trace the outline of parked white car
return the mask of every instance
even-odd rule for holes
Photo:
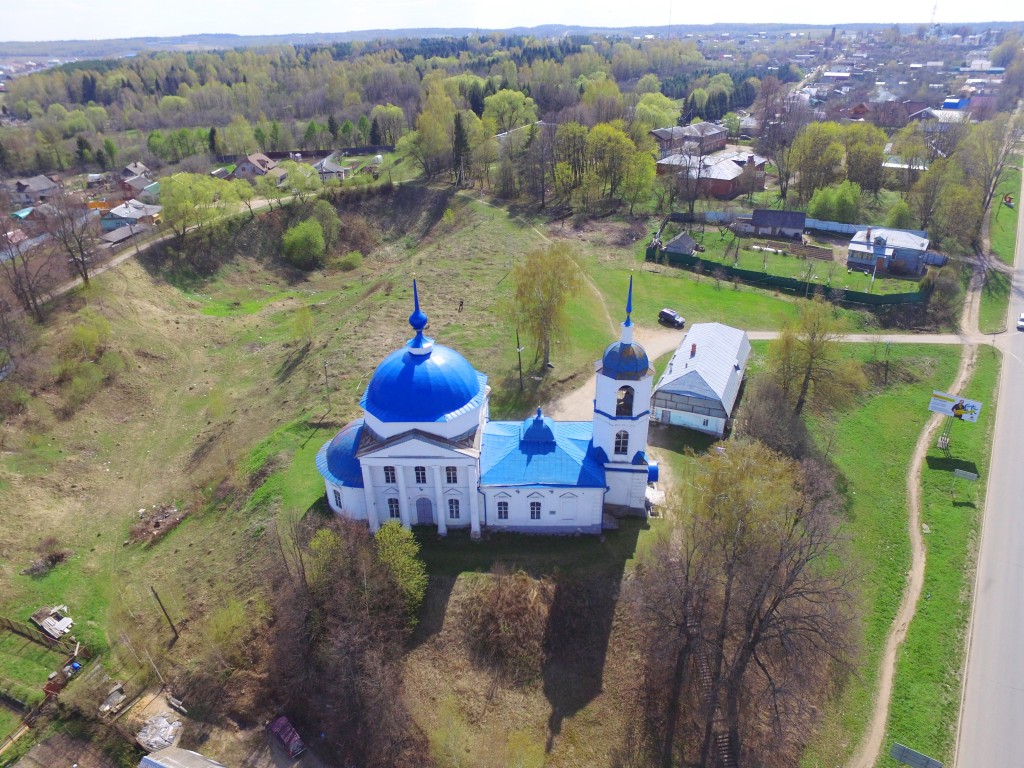
[[[1017,323],[1017,329],[1020,330],[1024,330],[1024,313],[1022,313],[1019,317]]]

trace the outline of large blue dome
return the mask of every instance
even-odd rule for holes
[[[611,344],[606,348],[602,358],[601,374],[614,379],[625,380],[639,380],[646,376],[650,367],[648,356],[642,346],[634,342],[617,341]]]
[[[442,345],[434,344],[429,347],[429,351],[413,350],[414,339],[407,346],[392,353],[378,367],[372,377],[361,404],[367,412],[383,422],[435,422],[451,420],[460,411],[475,401],[481,402],[484,386],[481,377],[468,361],[457,352]]]
[[[330,478],[344,486],[362,488],[363,484],[360,462],[356,455],[364,425],[363,419],[357,419],[341,429],[333,439],[322,447],[317,457],[317,466],[322,475]]]

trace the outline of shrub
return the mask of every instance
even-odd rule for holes
[[[471,643],[478,659],[494,666],[513,681],[521,683],[534,679],[539,675],[544,659],[544,640],[550,609],[554,594],[554,585],[549,578],[534,579],[522,570],[510,574],[497,572],[483,582],[472,599],[468,624]]]
[[[423,601],[428,581],[425,565],[419,556],[420,546],[411,532],[396,523],[388,523],[380,528],[374,536],[378,558],[395,580],[404,597],[410,625],[416,623],[415,617]]]
[[[79,316],[79,321],[70,332],[70,344],[73,350],[83,358],[92,359],[108,340],[111,332],[110,323],[90,309],[84,309]]]
[[[308,271],[314,269],[322,264],[326,248],[323,230],[321,224],[315,219],[308,219],[287,230],[283,237],[283,248],[286,259],[297,268]]]
[[[117,351],[108,349],[103,352],[98,362],[107,379],[111,379],[124,370],[125,363],[122,357]]]
[[[67,396],[66,405],[69,410],[76,410],[89,400],[103,385],[105,378],[103,369],[96,363],[86,362],[78,365],[67,389]]]
[[[353,271],[362,266],[363,258],[362,254],[358,251],[351,251],[339,260],[338,267],[343,271]]]

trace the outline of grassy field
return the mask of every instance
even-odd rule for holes
[[[0,629],[0,691],[30,707],[34,707],[44,699],[43,688],[50,673],[58,670],[63,661],[61,655],[4,629]],[[21,715],[0,703],[0,740],[7,736],[20,721]]]
[[[927,552],[925,579],[920,600],[897,665],[886,742],[899,741],[943,762],[951,764],[959,707],[967,628],[970,612],[975,565],[996,405],[996,386],[1000,363],[999,353],[990,346],[981,346],[976,367],[964,395],[985,402],[979,423],[953,423],[948,454],[933,447],[928,454],[922,476],[922,521]],[[953,479],[953,469],[962,469],[981,475],[977,483]],[[885,757],[878,765],[896,767],[897,762]]]
[[[1004,263],[1012,265],[1016,241],[1018,217],[1021,206],[1024,202],[1021,198],[1021,163],[1023,158],[1019,155],[1012,155],[1004,170],[994,195],[990,211],[990,237],[991,251]],[[1014,196],[1015,208],[1011,209],[1001,203],[1006,193]]]
[[[672,305],[692,321],[721,320],[752,329],[773,329],[796,316],[800,300],[746,287],[715,286],[713,280],[641,262],[645,225],[604,220],[579,233],[570,227],[542,227],[509,211],[449,190],[403,189],[373,210],[373,201],[357,206],[381,230],[381,241],[358,270],[297,275],[266,254],[274,250],[274,226],[260,219],[237,231],[237,252],[208,277],[173,278],[156,265],[129,260],[53,311],[40,333],[37,394],[20,417],[0,423],[0,502],[5,524],[0,530],[0,612],[18,617],[46,603],[68,603],[78,636],[117,674],[139,671],[125,641],[141,642],[162,667],[174,669],[204,648],[203,623],[227,600],[260,596],[267,562],[279,556],[276,533],[320,501],[324,489],[312,461],[319,446],[359,411],[358,400],[379,360],[410,337],[411,277],[417,277],[431,336],[456,349],[490,378],[493,418],[516,418],[593,376],[592,362],[616,335],[630,275],[634,276],[634,319],[653,328],[659,308]],[[459,718],[488,720],[470,739],[471,755],[485,755],[499,733],[551,734],[549,716],[556,713],[561,732],[549,766],[599,765],[626,729],[622,704],[635,690],[635,643],[614,602],[602,604],[608,667],[585,669],[585,679],[600,683],[571,702],[559,697],[568,667],[556,668],[536,690],[502,692],[500,702],[485,697],[493,682],[446,653],[459,644],[442,632],[446,617],[469,592],[475,574],[499,561],[619,579],[659,533],[659,524],[629,526],[603,540],[574,540],[550,546],[510,539],[467,548],[444,542],[425,543],[425,555],[435,576],[428,619],[440,622],[436,644],[427,629],[413,651],[415,714],[426,730],[439,728],[442,683],[459,703]],[[524,356],[527,390],[519,393],[509,273],[517,258],[551,238],[577,242],[589,280],[570,305],[571,328],[555,348],[553,370],[543,375],[529,351]],[[60,391],[46,380],[85,305],[111,323],[111,343],[127,362],[118,377],[75,414],[60,416]],[[918,378],[866,400],[862,410],[843,417],[855,426],[884,399],[895,412],[912,408],[926,375],[942,380],[952,351],[892,348]],[[185,521],[152,546],[131,543],[131,529],[144,508],[173,503],[190,511]],[[652,430],[652,453],[674,472],[686,472],[684,449],[705,450],[708,440]],[[39,578],[20,574],[42,540],[52,534],[72,553],[67,561]],[[844,432],[842,445],[851,457],[879,439],[874,423]],[[914,425],[883,412],[891,457],[902,457],[903,433]],[[186,629],[172,652],[166,649],[170,633],[148,587],[156,586],[173,619]],[[309,308],[315,324],[308,345],[295,328],[301,308]],[[878,494],[879,515],[899,517],[900,497]],[[872,450],[871,471],[898,474],[901,458],[888,462]],[[851,461],[848,472],[872,499],[873,483]],[[850,331],[863,326],[864,314],[842,312]],[[868,519],[877,513],[854,505]],[[450,207],[455,221],[441,222]],[[870,546],[857,555],[871,559]]]
[[[871,710],[882,648],[902,596],[910,560],[906,503],[906,475],[916,440],[928,418],[927,403],[932,388],[949,386],[957,369],[960,351],[958,347],[930,347],[892,344],[889,349],[890,386],[879,386],[885,346],[864,344],[851,349],[871,367],[875,391],[855,408],[840,415],[833,424],[819,423],[815,428],[820,443],[832,445],[830,455],[845,478],[850,505],[848,529],[852,560],[861,576],[859,601],[862,615],[861,654],[856,675],[848,679],[842,693],[828,704],[819,738],[809,746],[802,765],[815,768],[830,768],[845,761],[859,741]]]
[[[1007,325],[1007,316],[1010,294],[1010,275],[995,269],[991,269],[987,271],[980,299],[978,325],[981,333],[996,333],[1006,329]]]

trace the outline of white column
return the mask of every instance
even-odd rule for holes
[[[446,536],[447,532],[447,511],[444,505],[441,469],[439,465],[433,465],[432,470],[435,488],[434,498],[435,516],[439,535]]]
[[[361,469],[364,486],[364,498],[366,503],[367,517],[371,532],[376,533],[380,526],[376,505],[376,495],[371,473],[371,469],[367,464],[362,464]]]
[[[399,494],[399,508],[401,525],[408,530],[411,526],[409,515],[409,509],[410,503],[406,488],[405,477],[405,473],[406,467],[396,466]]]
[[[477,468],[475,464],[468,467],[469,477],[469,497],[471,528],[471,537],[475,539],[479,538],[481,534],[480,516],[479,509],[479,498],[477,474]]]

